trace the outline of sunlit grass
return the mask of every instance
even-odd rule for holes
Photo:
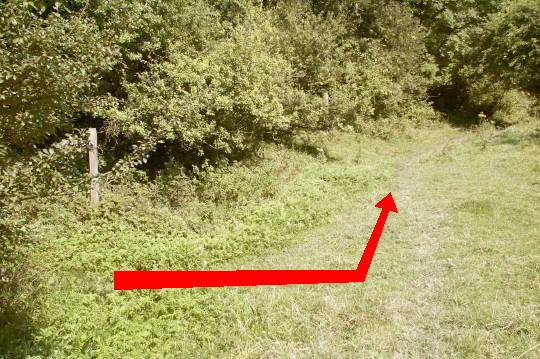
[[[321,150],[310,154],[300,142],[295,149],[270,145],[257,163],[211,176],[199,203],[185,204],[186,208],[133,201],[127,206],[109,205],[106,219],[84,220],[59,207],[42,224],[39,243],[29,257],[36,265],[33,279],[39,295],[26,298],[28,330],[11,349],[10,356],[64,357],[224,357],[264,358],[503,357],[536,358],[540,353],[540,244],[539,147],[538,132],[533,125],[525,124],[498,131],[488,127],[477,131],[462,131],[443,126],[410,132],[389,142],[339,133],[320,135]],[[343,269],[355,266],[379,212],[373,204],[389,191],[393,191],[400,213],[390,215],[366,283],[362,284],[118,292],[112,292],[112,270],[118,268],[292,268]],[[125,201],[126,193],[118,193],[114,200]],[[80,228],[80,223],[94,226],[92,230]],[[9,328],[3,328],[4,340],[9,338]]]

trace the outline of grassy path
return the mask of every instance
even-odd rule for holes
[[[253,168],[239,169],[252,189],[264,182],[274,195],[262,201],[247,201],[248,205],[217,206],[205,215],[216,218],[203,222],[198,214],[148,207],[156,218],[144,232],[128,221],[143,218],[140,208],[84,227],[62,217],[39,230],[43,237],[31,256],[36,266],[27,292],[41,294],[31,301],[22,295],[19,300],[29,302],[20,318],[28,317],[28,325],[16,319],[0,331],[7,339],[7,350],[0,347],[0,358],[208,358],[536,358],[540,356],[540,134],[532,123],[497,131],[488,128],[467,132],[443,126],[415,131],[392,141],[362,138],[349,134],[324,135],[324,158],[286,148],[273,148],[268,159]],[[112,292],[112,270],[123,264],[127,268],[177,268],[185,259],[187,268],[320,269],[354,269],[380,212],[373,205],[387,192],[392,191],[400,213],[390,215],[365,284]],[[184,231],[190,220],[198,233]],[[19,324],[26,330],[23,336],[13,329]],[[217,176],[227,186],[232,177]],[[230,187],[237,188],[239,182],[231,181]]]
[[[384,190],[393,190],[400,213],[390,217],[366,284],[360,285],[334,285],[233,289],[233,296],[242,298],[240,305],[229,309],[237,319],[223,325],[218,341],[223,340],[222,349],[207,347],[209,354],[217,356],[310,358],[423,357],[535,357],[539,354],[540,329],[539,312],[540,297],[538,264],[540,259],[539,207],[532,203],[530,216],[513,221],[522,214],[524,198],[531,197],[538,199],[538,194],[529,192],[538,176],[538,141],[530,133],[511,130],[493,137],[484,133],[462,133],[454,129],[437,133],[412,151],[404,151],[394,157],[397,176],[387,188],[377,188],[366,200],[354,204],[330,224],[311,232],[300,245],[263,259],[244,264],[243,268],[351,268],[358,258],[378,213],[371,205]]]

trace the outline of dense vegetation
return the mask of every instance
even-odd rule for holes
[[[442,110],[475,115],[481,111],[500,123],[508,111],[520,111],[538,91],[540,81],[539,6],[536,0],[506,1],[407,0],[401,1],[297,1],[293,2],[233,0],[223,1],[138,1],[131,4],[118,0],[96,1],[71,0],[67,1],[5,1],[1,3],[0,84],[0,159],[3,168],[2,199],[24,191],[36,196],[39,184],[26,185],[24,171],[46,161],[58,171],[65,154],[54,155],[49,149],[71,150],[73,142],[57,143],[87,127],[99,128],[103,171],[108,172],[114,167],[136,165],[152,176],[169,165],[182,164],[187,171],[209,159],[212,163],[253,153],[262,141],[281,141],[303,130],[342,128],[383,135],[393,128],[410,126],[434,117],[431,101]],[[69,178],[83,172],[83,161]],[[74,168],[72,157],[67,171]]]
[[[127,245],[134,236],[142,247],[148,233],[161,237],[164,261],[155,262],[152,245],[127,262],[131,267],[148,268],[170,264],[186,268],[255,252],[248,239],[255,234],[263,239],[263,246],[274,246],[287,234],[322,221],[330,208],[309,209],[295,195],[301,196],[303,185],[281,188],[280,177],[297,180],[294,166],[281,161],[263,162],[270,148],[301,150],[322,161],[330,156],[324,149],[324,133],[333,130],[385,138],[440,118],[476,123],[480,112],[498,126],[528,119],[540,90],[540,1],[536,0],[358,0],[265,1],[247,0],[161,0],[143,1],[99,0],[6,0],[0,2],[0,323],[10,323],[38,305],[27,298],[40,294],[22,284],[41,270],[29,258],[32,247],[58,254],[58,248],[46,248],[53,236],[78,237],[69,247],[93,254],[70,262],[73,270],[108,271],[127,261]],[[98,128],[103,202],[99,207],[88,209],[85,196],[88,189],[86,128]],[[320,175],[309,184],[322,193],[326,182],[336,183],[335,191],[357,190],[360,173],[332,173],[313,165]],[[92,245],[115,237],[118,256],[104,260]],[[231,217],[246,225],[239,230],[226,220]],[[47,344],[59,339],[42,333]],[[220,238],[215,229],[230,226]],[[80,229],[84,224],[102,231]],[[85,343],[70,343],[80,349]]]

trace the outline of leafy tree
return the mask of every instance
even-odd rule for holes
[[[64,18],[59,12],[53,12],[46,16],[38,15],[43,12],[28,2],[16,2],[0,3],[0,109],[0,138],[3,143],[23,148],[29,144],[42,142],[58,130],[69,128],[74,114],[85,109],[89,103],[89,96],[94,88],[101,72],[111,67],[117,54],[118,49],[99,31],[95,22],[76,13]]]
[[[285,59],[272,53],[265,39],[274,30],[268,22],[261,24],[245,24],[232,31],[229,38],[216,44],[205,51],[191,56],[182,51],[183,45],[172,46],[168,61],[152,65],[150,70],[141,75],[139,82],[127,85],[127,99],[119,102],[116,107],[103,109],[103,115],[109,118],[110,125],[118,129],[124,136],[141,139],[154,137],[162,139],[184,151],[196,151],[200,156],[217,151],[228,153],[246,150],[266,136],[289,127],[293,118],[292,111],[284,106],[285,99],[291,96],[292,90],[288,82],[291,75],[291,68]]]
[[[501,12],[496,13],[491,16],[485,30],[486,34],[483,45],[480,49],[482,54],[481,58],[482,64],[485,64],[485,71],[495,76],[510,87],[521,87],[538,93],[540,89],[540,25],[540,2],[533,0],[506,1]]]

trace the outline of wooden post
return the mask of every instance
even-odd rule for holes
[[[96,128],[89,128],[89,135],[88,139],[89,143],[89,167],[91,180],[90,187],[90,200],[92,204],[99,204],[99,193],[98,170],[98,159],[97,136],[97,132]]]
[[[329,105],[329,96],[328,92],[324,92],[323,95],[323,102],[326,107],[330,106]]]

